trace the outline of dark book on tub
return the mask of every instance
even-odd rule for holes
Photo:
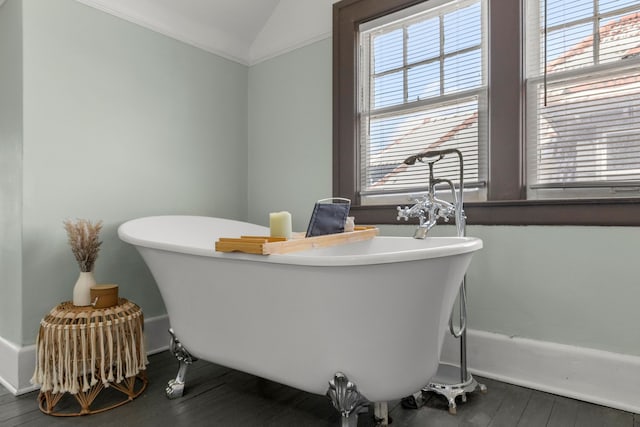
[[[306,233],[306,237],[311,237],[339,233],[344,232],[344,226],[350,210],[350,200],[339,198],[333,198],[320,200],[316,202],[314,207]],[[333,202],[334,199],[338,202]]]

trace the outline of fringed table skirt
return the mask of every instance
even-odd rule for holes
[[[136,304],[121,298],[116,306],[102,309],[75,306],[70,302],[65,302],[57,306],[42,320],[36,344],[36,367],[31,383],[41,386],[38,400],[41,412],[58,416],[75,416],[101,412],[121,405],[138,397],[147,386],[146,369],[148,362],[144,344],[142,311]],[[76,399],[63,399],[64,396],[72,396]]]

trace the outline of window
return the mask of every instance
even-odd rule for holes
[[[528,198],[615,197],[627,197],[631,194],[638,195],[640,191],[640,78],[637,71],[640,64],[640,1],[616,0],[585,0],[568,2],[564,0],[528,1],[527,52],[527,89]]]
[[[446,108],[448,102],[478,110],[477,138],[468,137],[477,130],[469,127],[465,140],[477,145],[477,170],[471,181],[487,195],[470,201],[465,192],[465,210],[468,224],[540,225],[640,225],[640,183],[632,185],[640,160],[631,159],[636,145],[632,123],[640,120],[627,120],[628,126],[609,126],[592,138],[595,151],[587,156],[583,150],[565,154],[555,135],[561,127],[556,119],[565,114],[576,114],[557,104],[559,89],[571,88],[566,83],[582,80],[582,85],[596,85],[593,79],[606,75],[599,85],[624,81],[633,86],[627,65],[637,67],[635,45],[623,54],[598,40],[583,52],[599,51],[596,64],[583,65],[584,58],[574,57],[562,71],[551,72],[548,67],[555,59],[575,46],[573,37],[587,37],[578,27],[588,22],[598,38],[611,19],[634,12],[639,1],[619,0],[547,0],[547,31],[541,31],[543,0],[478,0],[487,37],[480,42],[481,84],[465,88],[466,97],[459,98],[435,86],[422,84],[435,78],[437,68],[442,81],[441,63],[447,61],[446,54],[436,54],[428,42],[420,55],[410,55],[403,33],[412,25],[426,29],[437,15],[438,19],[454,10],[472,6],[477,2],[461,0],[342,0],[334,4],[333,51],[333,194],[352,199],[352,210],[359,223],[396,224],[396,200],[374,200],[390,194],[412,192],[420,186],[407,175],[388,175],[405,153],[398,152],[393,159],[385,151],[378,126],[385,118],[391,123],[404,115],[407,123],[411,123],[410,115],[422,107],[430,119],[445,111],[452,117],[458,114]],[[361,35],[370,29],[372,38],[387,36],[387,43],[402,43],[402,60],[389,54],[388,64],[376,69],[375,62],[364,75],[359,63]],[[399,31],[392,26],[397,19],[387,19],[409,11],[411,7],[423,7],[425,23],[409,22]],[[627,97],[608,90],[610,96],[599,105],[611,113]],[[597,10],[552,15],[551,5],[562,5],[567,10],[597,3]],[[592,173],[589,177],[583,174],[586,159],[596,158]],[[566,155],[558,172],[546,173],[562,155]],[[580,127],[570,117],[566,122],[578,126],[574,136],[593,128],[586,126]],[[368,110],[361,105],[363,95],[371,98]],[[541,54],[541,41],[546,39],[547,55]],[[575,173],[566,172],[571,162],[577,164]],[[602,170],[615,170],[603,179]],[[568,191],[567,178],[575,180]],[[399,73],[395,80],[385,74]],[[613,116],[622,121],[619,109]],[[625,112],[632,118],[634,107]],[[368,49],[376,51],[375,41]],[[605,122],[615,122],[605,115]]]
[[[486,160],[486,87],[483,10],[484,2],[477,0],[456,2],[426,2],[404,10],[360,25],[360,57],[359,90],[361,202],[365,204],[406,203],[410,194],[426,190],[427,165],[422,162],[410,167],[403,164],[404,159],[417,153],[454,147],[460,149],[465,159],[464,179],[478,200],[481,196],[477,190],[485,184],[486,162],[479,163],[480,158]],[[458,181],[458,158],[446,158],[437,165],[438,176]]]

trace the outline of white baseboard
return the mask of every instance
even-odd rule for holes
[[[34,371],[35,363],[36,346],[32,345],[21,347],[0,337],[0,382],[7,390],[15,395],[27,393],[38,389],[38,386],[33,386],[30,382]],[[145,319],[144,325],[145,331],[145,343],[148,354],[153,354],[169,349],[170,338],[168,333],[169,325],[169,320],[167,315],[159,316]]]
[[[18,346],[0,336],[0,382],[7,390],[16,395],[28,392],[37,389],[28,382],[31,378],[35,364],[35,345],[23,347]]]
[[[640,414],[640,357],[608,352],[604,351],[509,336],[480,331],[471,330],[467,331],[467,355],[469,371],[476,375],[618,409]],[[459,341],[448,335],[443,348],[442,357],[443,362],[459,364]]]
[[[169,319],[167,315],[159,316],[145,319],[144,323],[145,327],[144,334],[145,334],[147,354],[155,354],[169,349],[170,341],[170,337],[168,330],[170,327]]]

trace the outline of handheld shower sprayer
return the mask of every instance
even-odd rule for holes
[[[442,159],[446,154],[456,153],[462,159],[462,155],[458,149],[445,149],[443,150],[434,150],[428,151],[407,157],[403,162],[404,164],[409,165],[414,165],[417,161],[424,162],[423,159],[428,158],[438,157],[438,159],[432,161],[434,163]]]

